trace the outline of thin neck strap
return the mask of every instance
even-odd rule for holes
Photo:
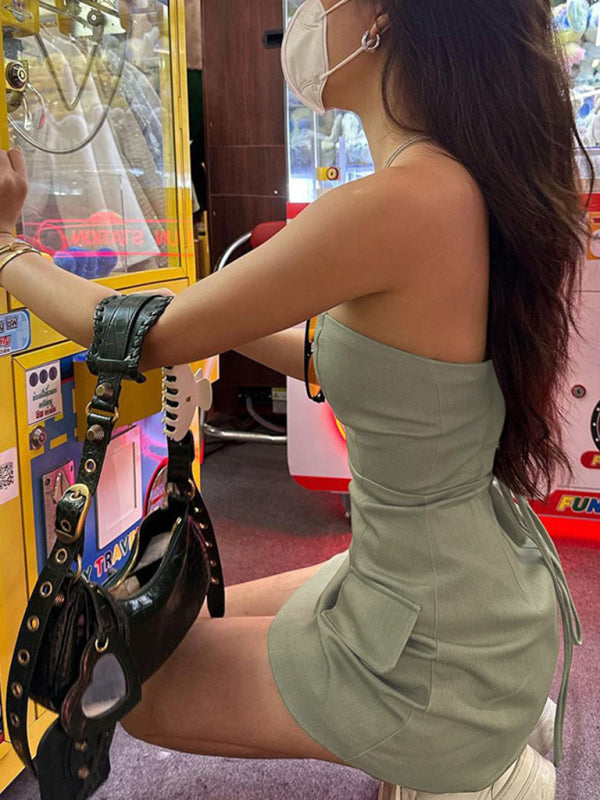
[[[390,167],[398,156],[406,149],[416,143],[422,141],[431,141],[430,137],[422,135],[420,135],[413,138],[406,142],[397,149],[391,156],[388,160],[383,169]]]

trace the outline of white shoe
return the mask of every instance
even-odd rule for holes
[[[528,744],[543,756],[553,747],[555,715],[556,717],[556,703],[548,696],[545,706],[539,719],[531,733],[528,740]]]
[[[527,745],[517,760],[491,785],[482,790],[475,792],[446,793],[442,794],[423,792],[383,782],[380,786],[377,800],[555,800],[556,776],[554,764],[546,759],[531,747]]]

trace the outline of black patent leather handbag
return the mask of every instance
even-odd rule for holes
[[[56,542],[34,588],[20,628],[10,668],[6,700],[8,733],[16,753],[38,778],[41,800],[87,800],[106,779],[110,771],[109,751],[116,723],[141,700],[141,684],[157,671],[182,640],[207,600],[211,616],[224,616],[224,582],[216,539],[210,517],[193,477],[194,441],[190,431],[180,442],[168,437],[167,502],[143,519],[135,545],[126,567],[102,586],[87,580],[82,572],[85,518],[97,487],[113,429],[118,417],[118,403],[123,377],[142,383],[145,379],[138,371],[144,338],[173,298],[160,295],[116,295],[105,299],[97,306],[94,323],[94,341],[87,355],[88,367],[98,378],[95,394],[87,408],[87,430],[76,484],[68,488],[57,505]],[[33,700],[59,715],[40,741],[36,758],[32,759],[27,732],[28,701]]]

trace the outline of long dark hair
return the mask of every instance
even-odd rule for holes
[[[558,401],[566,390],[571,326],[580,334],[574,314],[589,230],[576,162],[576,141],[583,147],[576,128],[570,94],[570,76],[554,32],[550,0],[366,0],[390,14],[391,27],[384,36],[386,50],[383,77],[383,98],[388,117],[405,130],[429,135],[469,170],[485,195],[490,217],[490,290],[488,347],[506,403],[506,419],[494,463],[494,474],[516,493],[545,501],[561,464],[572,481],[573,471],[563,445],[564,416]],[[402,108],[423,126],[419,129],[402,118]],[[546,478],[546,494],[539,493],[540,477]],[[591,160],[583,150],[592,181],[594,176]]]

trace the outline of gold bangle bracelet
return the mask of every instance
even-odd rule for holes
[[[26,246],[17,250],[14,250],[11,252],[4,258],[0,260],[0,271],[2,271],[4,267],[14,259],[24,254],[38,251],[33,248]]]
[[[14,251],[15,249],[20,243],[14,240],[13,241],[5,245],[0,246],[0,255],[5,253]],[[22,247],[26,245],[26,243],[21,243]]]
[[[32,246],[32,245],[25,241],[23,241],[16,239],[12,239],[14,240],[7,244],[0,246],[0,255],[3,255],[4,253],[13,252],[27,248],[33,250],[37,249]]]

